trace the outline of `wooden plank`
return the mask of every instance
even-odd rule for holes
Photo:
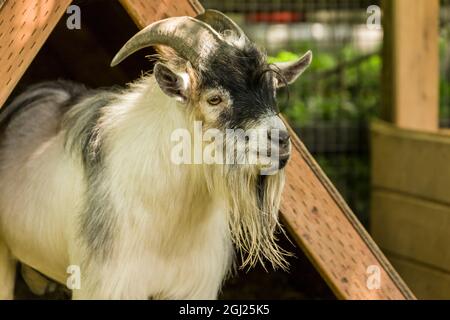
[[[447,247],[450,242],[450,206],[443,205],[388,191],[375,190],[372,195],[371,225],[372,235],[380,247],[393,253],[421,262],[450,273],[450,252]]]
[[[7,0],[0,11],[0,107],[2,106],[34,58],[65,11],[71,0],[52,0],[44,1],[24,0],[20,1],[12,0]]]
[[[411,288],[417,295],[418,299],[439,299],[446,300],[450,299],[450,274],[436,269],[430,268],[422,264],[387,253],[387,256]]]
[[[344,299],[414,299],[414,296],[381,252],[338,193],[293,131],[290,129],[294,147],[292,157],[287,167],[287,181],[281,207],[282,215],[295,239],[338,297]],[[166,8],[161,10],[162,2],[149,1],[144,3],[137,0],[120,0],[141,29],[162,16],[158,13],[165,12]],[[366,284],[368,275],[366,269],[371,266],[378,266],[381,273],[381,288],[369,290]],[[200,6],[192,6],[192,1],[176,1],[178,10],[174,15],[182,15],[189,11],[194,15],[204,11]],[[164,5],[168,6],[168,1],[164,1]]]
[[[450,135],[441,132],[429,133],[400,129],[387,123],[379,121],[374,121],[371,127],[372,169],[372,183],[375,188],[395,191],[411,195],[420,198],[449,205],[450,201]]]
[[[141,28],[146,26],[155,21],[174,16],[194,16],[204,11],[200,3],[196,0],[173,1],[169,0],[120,0],[121,3],[130,15],[134,22]]]
[[[439,0],[417,0],[413,3],[409,0],[383,0],[385,39],[383,52],[385,64],[383,70],[383,95],[384,99],[383,106],[385,119],[403,128],[407,128],[434,131],[438,129],[439,69]]]

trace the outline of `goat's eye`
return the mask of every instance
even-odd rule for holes
[[[214,96],[208,99],[207,102],[211,105],[215,105],[213,106],[220,104],[222,102],[222,98],[220,96],[216,95],[217,96]]]

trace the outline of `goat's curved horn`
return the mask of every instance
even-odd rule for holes
[[[248,41],[247,37],[241,28],[232,20],[220,11],[208,9],[203,13],[196,16],[195,18],[209,24],[212,28],[218,32],[223,34],[226,30],[230,30],[235,33],[238,38]]]
[[[182,57],[188,60],[194,65],[200,65],[203,60],[207,59],[224,40],[221,35],[206,23],[191,17],[183,16],[185,17],[173,17],[158,21],[151,24],[139,32],[128,41],[120,50],[112,60],[111,66],[116,66],[126,58],[135,52],[144,48],[156,45],[164,45],[172,48]]]

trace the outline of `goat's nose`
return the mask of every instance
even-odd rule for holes
[[[280,148],[284,148],[289,146],[290,137],[289,133],[285,130],[279,130],[278,133],[279,144]],[[272,139],[272,135],[270,131],[268,133],[268,137],[271,141]]]
[[[287,130],[278,130],[277,135],[272,136],[271,132],[268,132],[268,137],[272,142],[276,142],[277,141],[272,141],[277,137],[278,139],[278,158],[279,156],[278,163],[278,169],[283,169],[286,165],[290,157],[290,136]]]
[[[279,130],[278,133],[278,142],[281,153],[282,152],[289,150],[290,142],[290,136],[287,130]],[[272,136],[270,132],[268,132],[268,137],[271,141],[272,140]]]
[[[280,130],[279,133],[279,146],[281,150],[284,150],[289,149],[290,140],[290,136],[288,132],[289,131],[284,130]]]

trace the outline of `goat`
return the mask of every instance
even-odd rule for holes
[[[45,289],[34,270],[61,284],[66,283],[68,266],[80,266],[82,287],[72,292],[72,299],[216,299],[226,276],[237,262],[236,251],[242,255],[242,268],[269,261],[275,267],[285,267],[285,253],[277,244],[279,203],[284,181],[284,167],[290,156],[290,138],[276,105],[276,89],[295,81],[311,62],[312,55],[310,51],[296,61],[277,65],[268,64],[265,55],[250,41],[237,24],[218,11],[209,10],[196,17],[175,17],[157,21],[139,32],[126,43],[112,61],[112,67],[143,47],[154,47],[158,53],[153,71],[123,89],[91,90],[82,85],[61,81],[42,83],[29,88],[1,112],[0,121],[0,298],[13,298],[16,265],[18,261],[25,267],[24,278],[42,294]],[[175,164],[171,161],[172,133],[181,128],[193,133],[194,121],[202,121],[204,128],[212,128],[224,132],[229,129],[258,129],[266,132],[270,143],[280,155],[273,175],[261,175],[261,164]],[[240,137],[235,145],[246,144],[246,138]],[[279,130],[279,137],[270,136],[271,130]]]

